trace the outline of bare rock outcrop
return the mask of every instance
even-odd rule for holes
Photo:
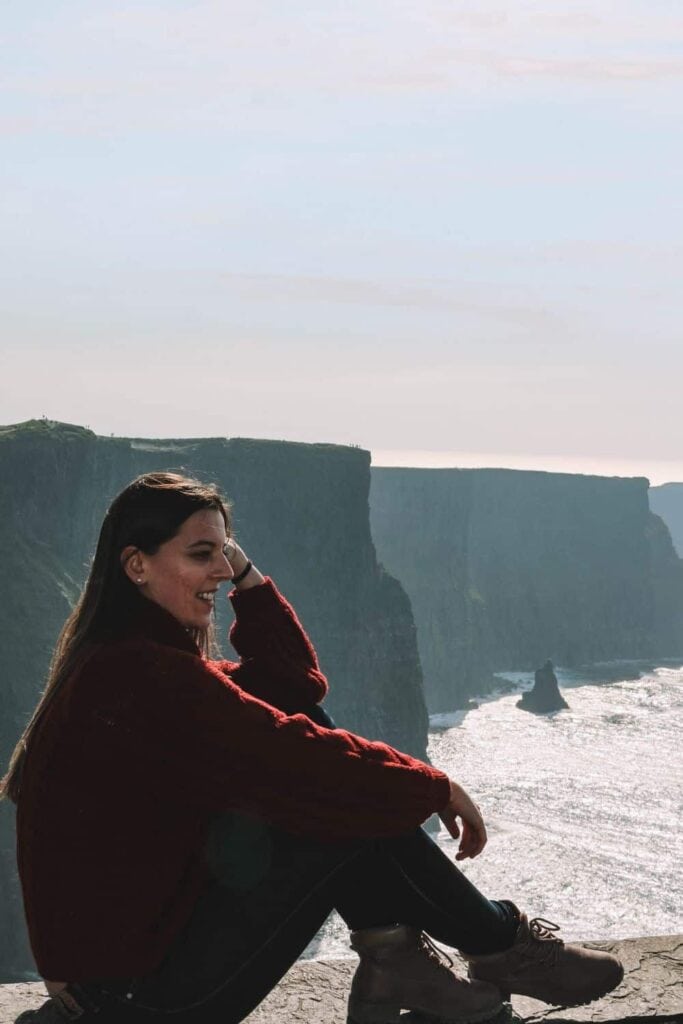
[[[683,1024],[683,935],[588,943],[589,947],[609,950],[621,957],[625,967],[625,978],[621,986],[608,996],[587,1006],[568,1009],[549,1008],[544,1004],[525,998],[513,997],[512,1011],[502,1012],[494,1024],[505,1024],[512,1021],[525,1021],[531,1024],[577,1024],[582,1021],[600,1024],[636,1024],[654,1022]],[[345,1024],[347,996],[356,961],[352,960],[329,960],[325,961],[301,961],[294,966],[275,990],[247,1019],[248,1024]],[[40,1005],[45,997],[43,986],[38,984],[13,984],[0,987],[0,1024],[11,1024],[21,1011]]]
[[[554,671],[552,660],[547,660],[544,665],[535,671],[534,684],[531,690],[525,692],[517,703],[517,707],[540,714],[566,709],[570,707],[560,692],[558,681]]]

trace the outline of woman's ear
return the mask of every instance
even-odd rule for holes
[[[121,566],[128,577],[135,585],[140,585],[145,582],[144,575],[144,561],[142,552],[136,547],[129,545],[121,553],[120,558]]]

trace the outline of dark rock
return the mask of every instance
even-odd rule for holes
[[[552,661],[547,660],[542,667],[535,671],[534,684],[533,688],[525,693],[517,703],[517,707],[536,713],[545,713],[569,708],[569,706],[562,696],[553,667]]]
[[[683,607],[680,601],[681,578],[683,574],[683,561],[677,556],[667,524],[657,515],[650,512],[646,529],[652,569],[653,634],[655,648],[658,652],[678,656],[683,650]]]
[[[673,482],[650,488],[649,494],[651,510],[663,519],[669,530],[678,555],[683,558],[683,483]]]

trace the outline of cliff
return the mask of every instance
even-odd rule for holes
[[[669,529],[674,545],[679,556],[683,558],[683,483],[669,483],[650,488],[649,496],[652,511],[662,518]]]
[[[449,711],[492,686],[491,673],[497,670],[530,669],[549,658],[563,667],[601,660],[676,656],[683,652],[683,565],[675,554],[665,525],[648,510],[648,480],[501,470],[431,470],[372,468],[371,526],[380,561],[404,584],[413,605],[428,703],[431,712]]]
[[[149,470],[182,470],[216,482],[233,501],[236,534],[258,565],[275,579],[304,621],[333,687],[326,706],[340,725],[425,757],[427,722],[411,607],[401,585],[378,566],[369,527],[369,453],[353,448],[242,439],[154,440],[99,437],[80,427],[44,421],[33,421],[14,427],[0,428],[0,523],[0,569],[4,583],[4,613],[0,626],[0,668],[3,682],[0,715],[0,761],[4,767],[43,686],[53,644],[84,579],[104,511],[114,495],[136,475]],[[14,866],[13,809],[5,800],[0,809],[0,980],[14,980],[32,970]],[[228,625],[227,601],[220,604],[219,635]]]

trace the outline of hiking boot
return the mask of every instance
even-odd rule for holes
[[[74,1017],[69,1018],[63,1005],[53,998],[49,998],[41,1006],[33,1010],[27,1010],[23,1012],[15,1019],[14,1024],[65,1024],[70,1019],[78,1019]]]
[[[397,1024],[402,1009],[424,1014],[430,1019],[430,1024],[472,1024],[489,1019],[501,1009],[501,995],[493,985],[460,977],[452,970],[453,963],[421,930],[400,925],[351,932],[351,947],[360,955],[360,963],[353,978],[349,1000],[347,1024]]]
[[[66,1024],[71,1021],[77,1021],[81,1024],[88,1024],[97,1020],[101,1024],[111,1024],[112,1018],[100,1010],[86,995],[79,985],[69,985],[50,996],[38,1009],[24,1011],[15,1019],[14,1024]],[[76,999],[74,993],[78,995]]]
[[[62,1004],[51,998],[50,998],[36,1009],[23,1011],[15,1020],[13,1024],[65,1024],[70,1019],[78,1019],[74,1017],[68,1018]]]
[[[512,993],[531,997],[558,1006],[576,1006],[591,1002],[605,995],[618,986],[623,978],[623,968],[619,960],[611,954],[574,945],[567,945],[554,933],[559,930],[559,926],[539,918],[529,921],[526,914],[520,914],[520,922],[514,944],[507,950],[496,954],[482,955],[463,954],[469,965],[470,979],[487,981],[496,985],[507,1000]]]

